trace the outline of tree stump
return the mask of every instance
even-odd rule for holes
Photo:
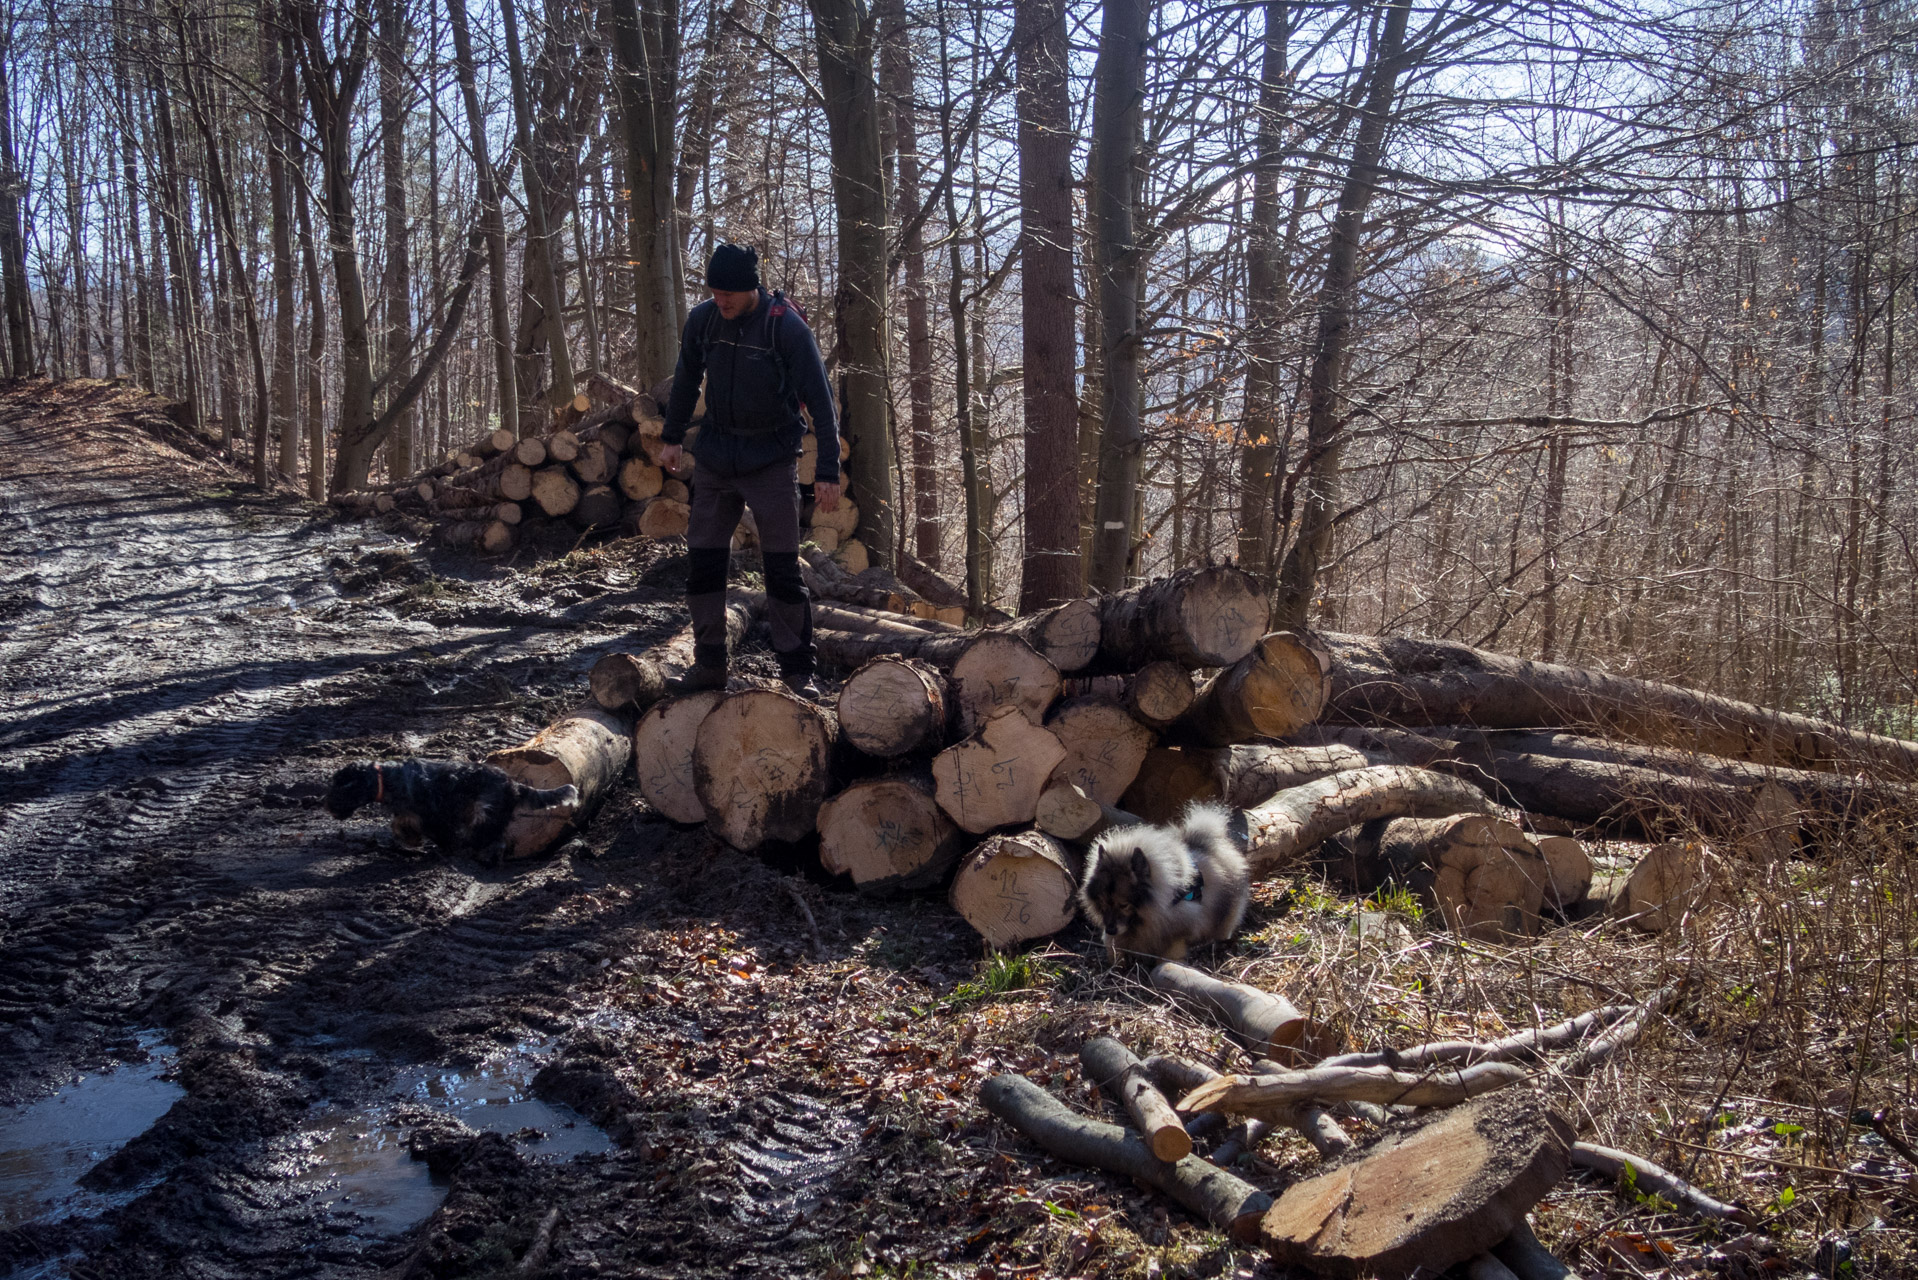
[[[916,890],[940,883],[964,851],[966,838],[938,805],[930,778],[916,775],[894,775],[857,781],[826,801],[819,811],[820,859],[827,872],[850,875],[856,887],[867,893]]]
[[[1502,1090],[1455,1108],[1411,1133],[1389,1138],[1333,1170],[1291,1185],[1262,1219],[1259,1238],[1280,1265],[1301,1266],[1328,1277],[1406,1277],[1421,1270],[1431,1275],[1490,1250],[1523,1223],[1527,1211],[1566,1175],[1574,1133],[1571,1125],[1527,1089]]]
[[[939,803],[961,828],[979,835],[1003,826],[1030,823],[1036,812],[1038,799],[1053,771],[1065,756],[1065,749],[1050,731],[1033,724],[1021,710],[1007,707],[996,713],[971,737],[940,752],[931,764]]]
[[[756,689],[730,695],[710,712],[698,727],[694,757],[695,789],[711,830],[734,848],[747,853],[770,841],[796,841],[815,831],[819,806],[832,789],[834,752],[839,732],[833,714],[782,690]]]
[[[707,815],[695,788],[693,763],[698,727],[726,695],[710,689],[654,702],[640,718],[634,732],[634,758],[641,795],[651,807],[675,823],[690,824],[703,822]]]
[[[952,666],[951,681],[953,708],[959,733],[970,734],[1001,708],[1013,708],[1023,712],[1032,723],[1040,725],[1059,691],[1061,679],[1058,669],[1022,639],[1002,632],[987,632],[974,639]]]
[[[1330,658],[1324,650],[1294,632],[1279,632],[1264,636],[1246,656],[1215,675],[1200,688],[1191,709],[1167,732],[1176,740],[1202,746],[1226,746],[1260,737],[1284,737],[1314,722],[1322,712],[1329,692]]]
[[[943,744],[947,718],[945,677],[932,665],[908,658],[882,656],[865,663],[847,679],[838,696],[837,709],[846,742],[859,750],[883,759],[937,751]]]
[[[1051,781],[1075,784],[1099,805],[1115,805],[1132,784],[1153,744],[1154,735],[1114,701],[1091,694],[1062,702],[1047,719],[1046,726],[1065,748],[1065,757],[1052,773]]]
[[[1077,912],[1078,859],[1050,837],[1034,830],[991,836],[962,861],[948,894],[951,905],[992,947],[1004,949],[1053,934],[1070,925]]]

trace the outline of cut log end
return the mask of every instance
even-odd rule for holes
[[[660,814],[683,825],[703,822],[707,815],[695,788],[693,760],[699,726],[725,696],[719,691],[702,691],[656,702],[641,716],[634,732],[634,755],[641,796]]]
[[[864,892],[907,891],[940,883],[963,851],[964,837],[935,801],[930,781],[905,775],[857,781],[826,802],[819,811],[820,861],[828,872],[850,875],[855,885]]]
[[[1021,711],[1006,707],[993,716],[972,738],[943,750],[932,765],[940,805],[963,829],[980,834],[1002,827],[1030,822],[1036,814],[1038,799],[1066,752],[1052,732],[1033,724]]]
[[[838,733],[836,718],[829,712],[781,690],[757,689],[730,695],[707,715],[698,728],[694,756],[695,790],[713,832],[735,848],[748,852],[770,841],[795,841],[815,831],[819,809],[832,785],[832,756]]]
[[[1028,831],[991,837],[964,860],[950,888],[949,899],[952,906],[993,948],[1008,948],[1056,933],[1071,923],[1077,912],[1078,860],[1058,842],[1040,832]]]
[[[892,758],[940,748],[946,721],[946,681],[933,666],[911,659],[883,656],[864,664],[847,679],[839,694],[838,707],[842,728],[850,745],[877,757]]]

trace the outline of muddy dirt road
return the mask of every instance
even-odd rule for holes
[[[892,1125],[861,1101],[882,1074],[920,1055],[888,1019],[886,1000],[928,999],[970,971],[977,951],[931,903],[878,912],[644,813],[630,792],[615,796],[580,839],[550,858],[497,870],[396,850],[378,813],[339,824],[314,806],[324,778],[348,758],[407,754],[470,757],[526,736],[583,689],[583,672],[608,644],[669,629],[679,563],[638,564],[631,546],[539,568],[428,564],[377,530],[333,523],[293,498],[252,494],[221,465],[158,444],[151,402],[110,388],[39,385],[0,394],[0,1105],[0,1274],[136,1277],[421,1274],[524,1274],[819,1274],[885,1243],[883,1233],[826,1226],[850,1185],[879,1175]],[[975,1229],[968,1218],[937,1234],[957,1248]],[[888,1174],[884,1195],[909,1195],[911,1179]]]

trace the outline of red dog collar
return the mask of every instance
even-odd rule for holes
[[[381,802],[383,798],[383,785],[384,779],[383,766],[376,765],[375,769],[376,775],[376,795],[374,799],[375,804]]]

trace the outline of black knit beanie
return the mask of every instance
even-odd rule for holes
[[[709,288],[727,292],[747,292],[756,290],[761,286],[757,268],[758,256],[754,248],[724,242],[714,250],[707,269],[706,282]]]

